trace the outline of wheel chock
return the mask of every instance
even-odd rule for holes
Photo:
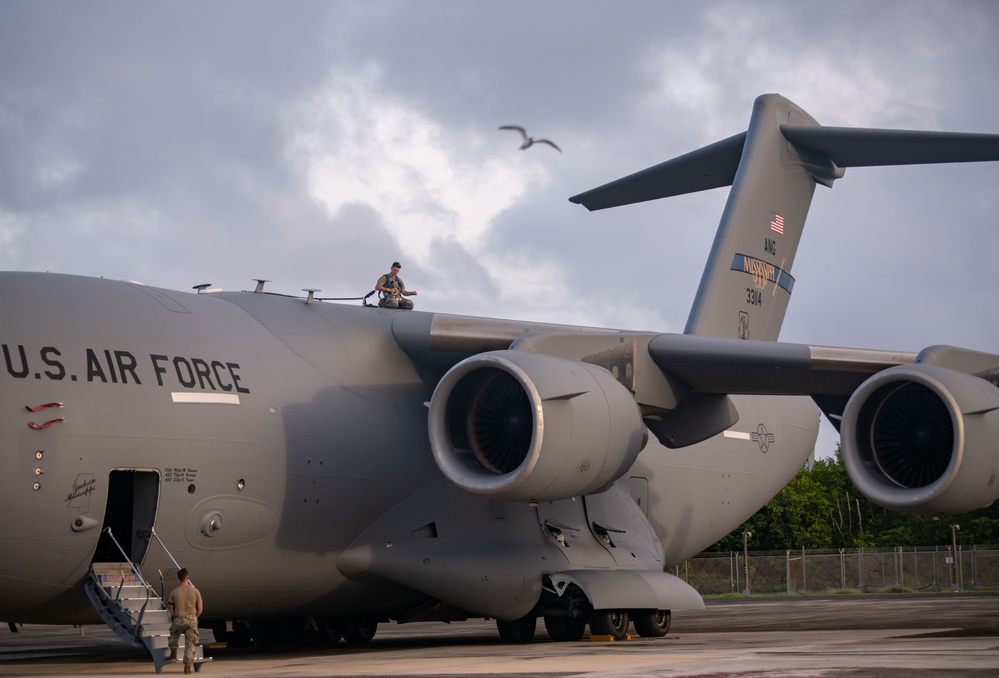
[[[605,635],[590,635],[589,639],[593,642],[617,642],[614,636],[607,634]],[[626,634],[621,640],[631,640],[632,636],[630,634]]]

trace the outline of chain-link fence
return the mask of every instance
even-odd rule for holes
[[[803,550],[779,552],[749,552],[748,557],[742,552],[703,554],[678,565],[671,571],[704,595],[736,593],[783,594],[790,595],[855,590],[870,592],[894,588],[918,591],[965,590],[999,590],[999,546],[958,546],[956,560],[948,546],[934,547],[900,547],[881,549]]]

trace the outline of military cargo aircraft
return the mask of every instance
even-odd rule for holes
[[[379,623],[492,618],[505,641],[527,642],[541,617],[551,638],[566,642],[590,634],[663,636],[673,611],[702,608],[700,595],[668,571],[740,525],[783,487],[813,452],[822,411],[839,427],[850,476],[870,499],[890,509],[931,514],[959,512],[988,505],[998,497],[999,357],[941,345],[913,353],[788,344],[777,341],[794,285],[792,266],[815,185],[831,186],[851,166],[999,160],[999,135],[829,128],[778,94],[757,98],[747,131],[571,198],[592,210],[731,185],[730,195],[683,335],[553,325],[378,308],[254,291],[192,294],[96,278],[40,273],[0,273],[0,517],[0,619],[13,623],[87,624],[104,620],[128,639],[144,634],[143,616],[182,564],[205,596],[204,626],[224,638],[263,641],[310,634],[358,642],[370,641]],[[145,591],[142,611],[119,596],[126,582]]]

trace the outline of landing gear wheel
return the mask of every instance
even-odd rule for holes
[[[527,616],[517,620],[511,621],[507,621],[497,620],[497,627],[502,640],[508,643],[527,643],[531,641],[535,634],[537,622],[537,618],[533,616]]]
[[[638,634],[643,637],[661,637],[665,636],[669,629],[671,621],[671,612],[668,610],[653,610],[641,612],[636,614],[633,620],[635,628]]]
[[[591,613],[589,622],[591,635],[608,635],[612,637],[616,640],[622,640],[626,637],[630,622],[629,616],[626,611],[618,610],[605,610],[601,611],[595,611]]]
[[[560,642],[572,642],[580,640],[585,630],[586,624],[585,620],[578,620],[572,617],[564,616],[545,616],[544,621],[545,627],[548,634],[553,641]]]
[[[334,618],[327,617],[318,619],[317,624],[319,631],[320,642],[331,645],[337,644],[343,637],[343,629],[341,624]]]
[[[377,630],[378,622],[373,620],[361,618],[350,618],[342,629],[343,637],[348,644],[356,645],[365,644],[372,640]]]

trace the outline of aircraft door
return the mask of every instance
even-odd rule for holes
[[[94,562],[123,562],[122,554],[108,535],[105,529],[109,528],[129,560],[138,565],[143,561],[149,546],[150,531],[154,524],[158,502],[159,474],[154,471],[132,470],[112,470],[109,475],[107,502],[100,540],[94,556]]]

